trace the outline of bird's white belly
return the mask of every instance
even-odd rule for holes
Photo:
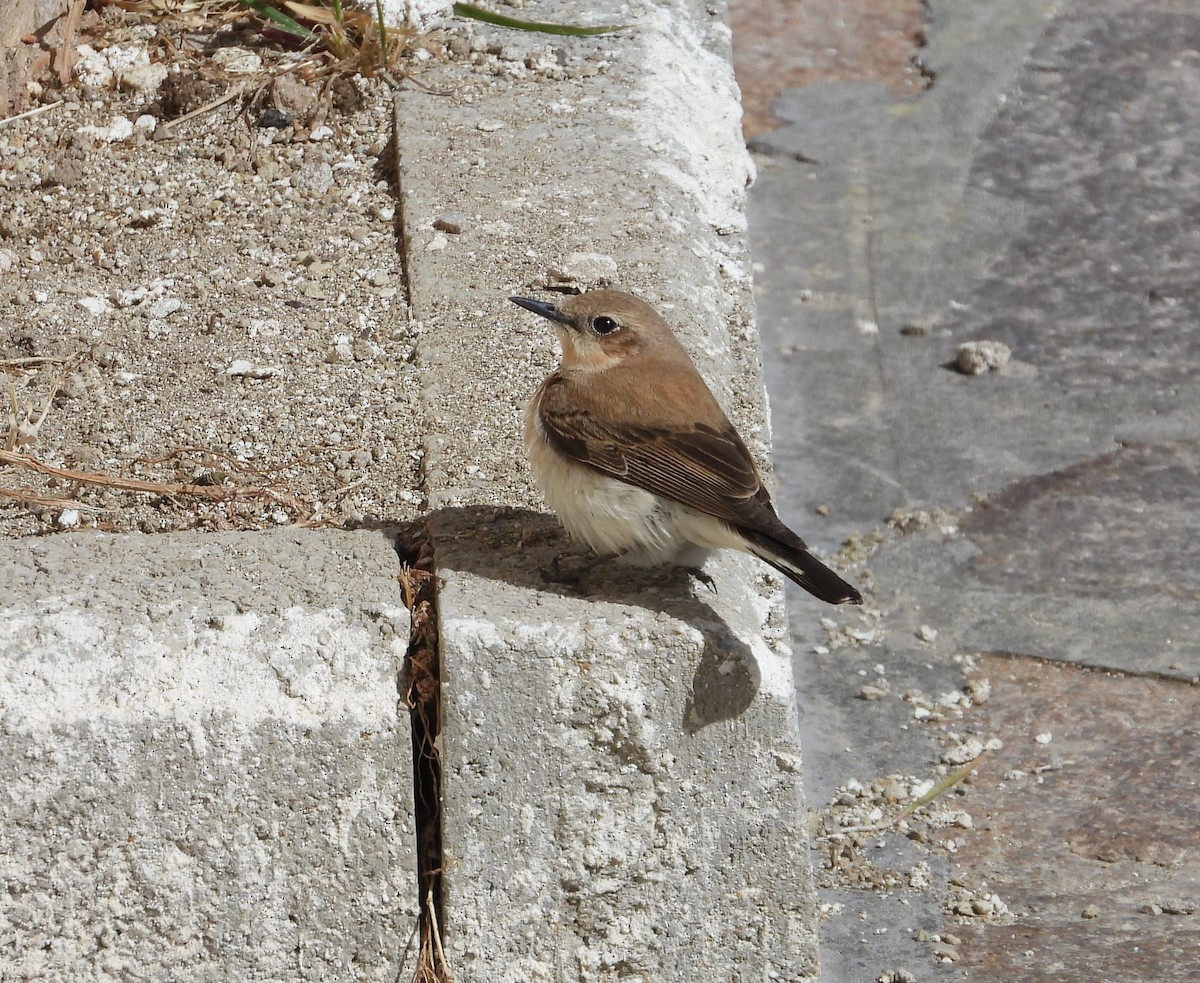
[[[741,547],[740,539],[718,520],[638,487],[604,475],[562,456],[541,434],[532,418],[526,432],[526,443],[534,474],[542,494],[570,535],[584,542],[597,553],[624,553],[631,562],[647,564],[676,563],[699,566],[709,547]]]

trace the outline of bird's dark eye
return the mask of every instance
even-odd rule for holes
[[[616,320],[608,316],[602,315],[593,319],[592,326],[594,331],[599,335],[608,335],[618,330],[621,326]]]

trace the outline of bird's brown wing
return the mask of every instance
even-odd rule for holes
[[[679,428],[622,424],[619,429],[603,425],[587,412],[543,405],[539,415],[545,435],[561,453],[609,476],[643,488],[707,514],[776,536],[782,525],[775,513],[749,452],[733,426],[725,420],[720,428],[701,423]]]

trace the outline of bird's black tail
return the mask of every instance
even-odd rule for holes
[[[846,603],[863,604],[860,592],[808,552],[804,542],[796,536],[795,543],[788,543],[754,530],[742,528],[741,532],[751,552],[782,573],[801,587],[818,598],[834,605]]]

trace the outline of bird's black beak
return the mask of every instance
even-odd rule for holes
[[[511,301],[523,308],[557,323],[570,326],[571,322],[554,304],[522,297],[509,297]]]

